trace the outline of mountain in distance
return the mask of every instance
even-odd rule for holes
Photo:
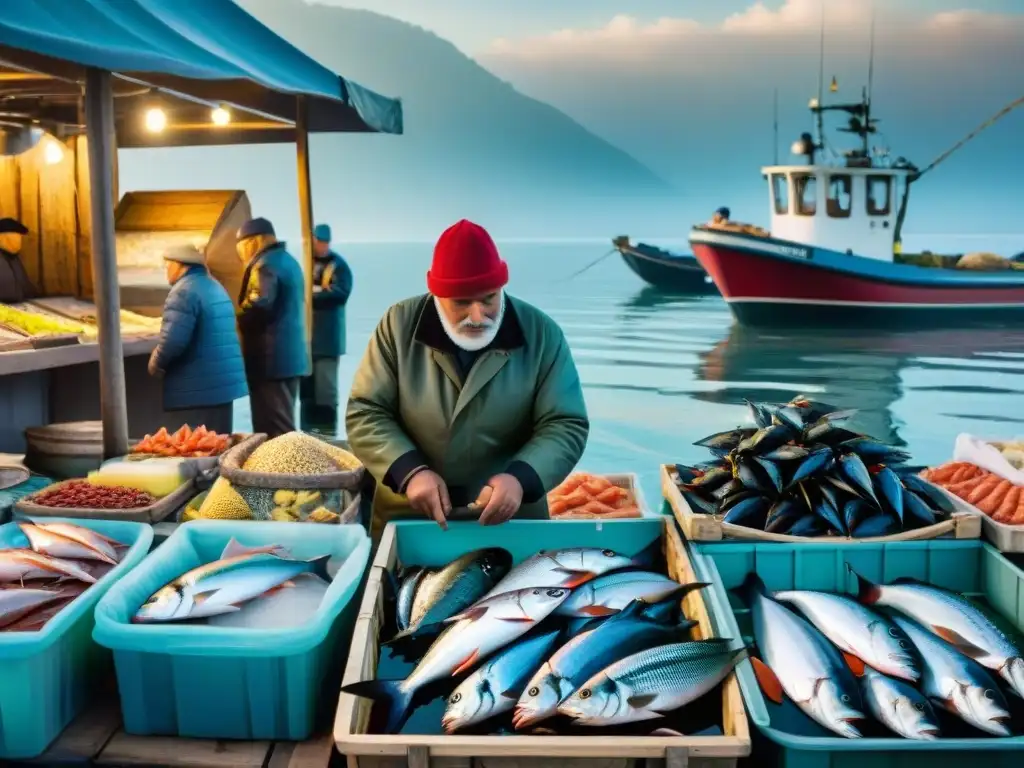
[[[654,223],[653,213],[674,204],[679,192],[635,158],[595,135],[552,106],[523,95],[439,37],[419,27],[371,12],[292,0],[236,0],[249,13],[328,68],[375,91],[403,100],[405,134],[317,134],[310,139],[315,218],[332,222],[342,239],[418,240],[435,238],[443,228],[462,217],[480,221],[498,237],[606,237]],[[285,146],[141,150],[123,154],[122,188],[239,188],[247,190],[257,214],[270,216],[282,231],[295,232],[298,226],[294,147]]]

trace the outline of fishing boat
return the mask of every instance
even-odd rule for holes
[[[817,138],[804,132],[791,149],[803,162],[761,168],[769,189],[770,232],[738,231],[738,227],[694,226],[688,238],[696,258],[714,282],[740,324],[764,326],[838,325],[849,326],[1002,324],[1024,320],[1024,265],[989,254],[902,254],[901,235],[913,183],[974,136],[1024,102],[1016,100],[921,171],[903,157],[892,158],[887,150],[868,146],[878,122],[871,116],[870,85],[858,103],[824,104],[819,96],[809,103],[817,125]],[[860,147],[836,153],[823,142],[823,115],[828,112],[846,113],[847,125],[837,130],[861,137]]]
[[[673,293],[712,293],[717,290],[705,271],[692,254],[677,254],[646,243],[633,244],[628,236],[613,237],[612,243],[626,264],[633,272],[650,285],[662,291]]]

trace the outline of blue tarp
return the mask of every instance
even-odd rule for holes
[[[0,5],[0,44],[8,48],[98,68],[203,99],[217,100],[288,119],[294,119],[294,98],[284,104],[279,94],[308,96],[311,131],[359,130],[402,133],[402,109],[399,101],[377,94],[326,69],[259,22],[231,0],[1,0]]]

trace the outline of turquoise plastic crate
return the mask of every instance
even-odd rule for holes
[[[96,607],[95,642],[113,650],[125,731],[137,735],[172,735],[196,738],[259,740],[304,740],[313,733],[326,682],[343,660],[357,612],[354,598],[367,567],[371,542],[361,526],[200,520],[182,525],[137,569],[116,585]],[[218,559],[232,537],[247,546],[281,544],[299,559],[332,554],[329,570],[339,567],[313,620],[301,627],[259,630],[176,623],[144,625],[130,623],[134,613],[158,589],[194,567]]]
[[[854,577],[848,572],[847,565],[874,582],[888,583],[899,577],[910,577],[983,599],[1009,623],[1024,632],[1024,572],[987,544],[974,540],[935,540],[884,544],[718,544],[694,547],[694,567],[701,578],[714,584],[707,594],[716,631],[726,636],[740,637],[742,623],[749,627],[747,608],[727,591],[739,587],[750,572],[757,571],[769,590],[806,589],[855,593]],[[1024,763],[1024,737],[1002,738],[950,738],[929,742],[892,738],[867,738],[852,740],[839,737],[813,737],[790,733],[773,726],[767,705],[748,660],[738,667],[738,678],[750,719],[768,741],[763,754],[785,768],[931,768],[961,765],[974,759],[987,768],[1020,768]]]
[[[111,586],[144,558],[152,543],[152,528],[143,524],[111,521],[48,518],[46,522],[67,522],[82,526],[129,545],[119,564],[98,582],[62,610],[38,632],[0,632],[0,759],[25,759],[39,756],[93,698],[105,675],[112,673],[109,652],[93,643],[94,607]],[[0,526],[0,548],[28,547],[28,541],[15,522]]]

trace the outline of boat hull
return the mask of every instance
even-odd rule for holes
[[[1024,319],[1024,272],[975,272],[889,263],[774,239],[695,229],[690,240],[696,257],[718,287],[739,323],[760,326],[799,326],[827,324],[831,326],[942,325],[1003,325]]]
[[[676,254],[642,243],[634,244],[616,244],[623,261],[635,274],[650,285],[662,291],[676,293],[713,293],[718,291],[694,256]]]

